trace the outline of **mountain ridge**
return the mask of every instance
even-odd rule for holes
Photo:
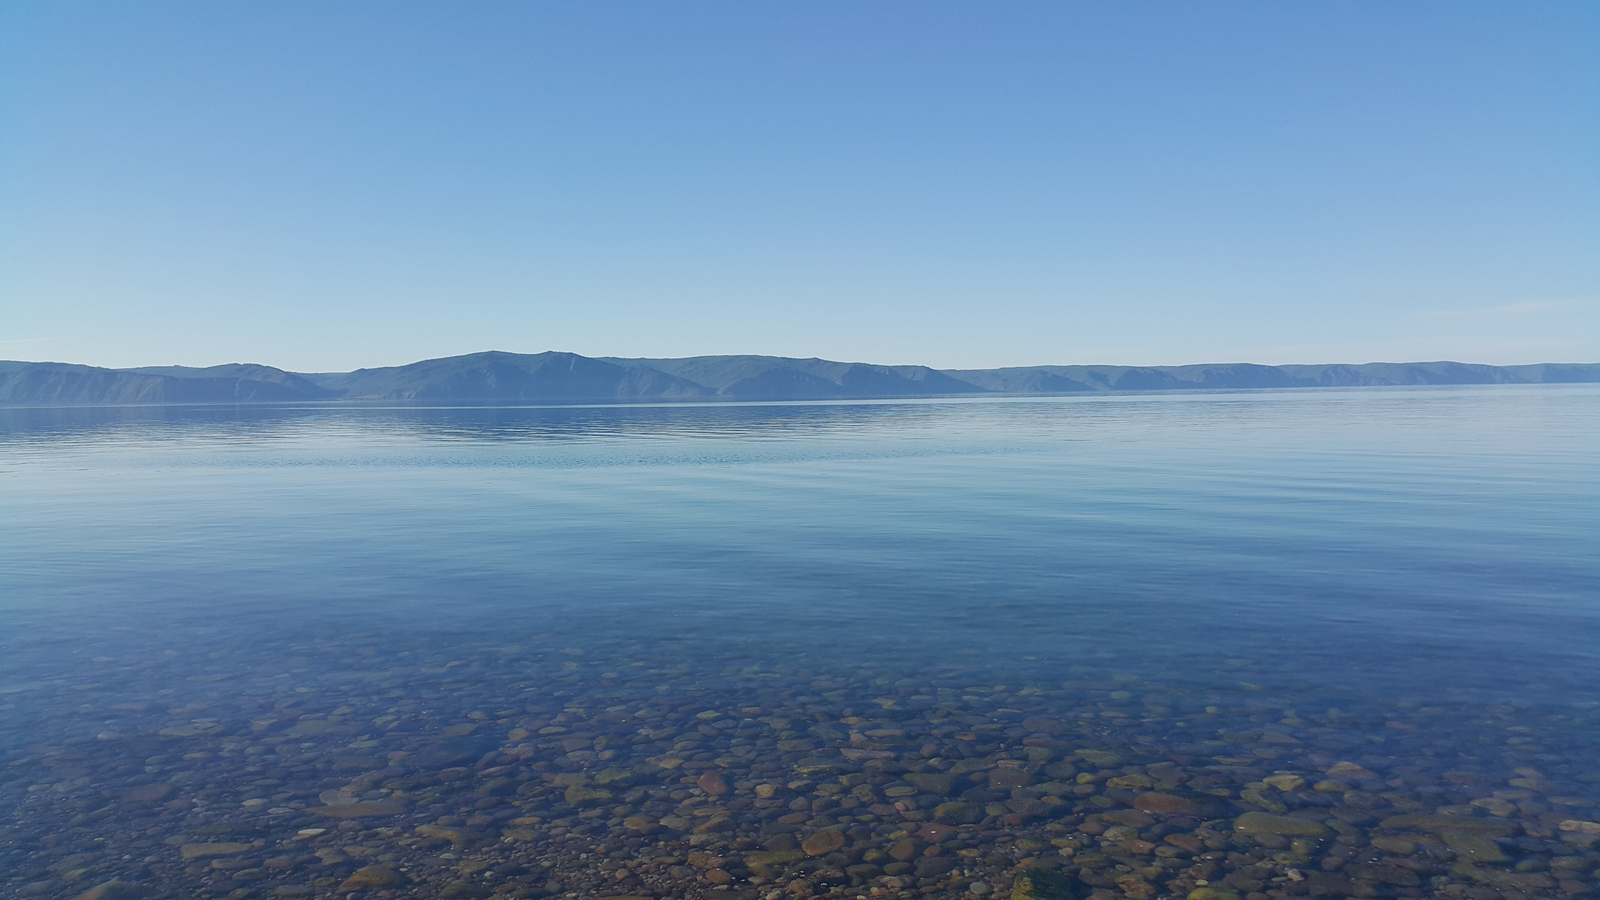
[[[969,370],[753,355],[725,355],[664,359],[583,356],[556,350],[532,354],[488,351],[343,373],[296,373],[261,364],[238,363],[207,367],[157,366],[111,369],[69,363],[0,361],[0,406],[60,406],[162,404],[318,402],[545,403],[879,399],[966,395],[1470,384],[1600,383],[1600,364],[1556,363],[1504,366],[1443,361],[1424,362],[1266,366],[1248,363],[1219,363],[1178,366],[1052,365]]]

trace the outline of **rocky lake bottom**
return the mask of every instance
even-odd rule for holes
[[[1593,547],[1600,478],[1600,389],[1582,385],[882,403],[555,409],[186,408],[0,411],[0,890],[5,900],[808,900],[1286,900],[1290,898],[1582,900],[1600,893],[1600,564]]]
[[[827,659],[800,647],[765,656],[698,642],[588,642],[539,635],[457,638],[340,634],[215,651],[80,652],[69,675],[6,687],[0,714],[26,728],[29,740],[0,759],[0,869],[4,896],[116,898],[563,898],[594,897],[817,898],[1012,897],[1132,898],[1443,897],[1483,900],[1588,896],[1600,886],[1600,703],[1485,701],[1469,692],[1434,700],[1284,691],[1252,660],[1226,659],[1202,682],[1191,674],[1075,664],[1048,680],[937,660],[913,667]]]

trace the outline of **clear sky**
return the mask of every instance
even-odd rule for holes
[[[1482,362],[1600,361],[1600,4],[1592,2],[744,3],[71,2],[0,2],[0,358],[126,365],[255,361],[303,371],[337,371],[489,349],[637,356],[760,353],[956,367],[1054,363],[1347,362],[1453,359]]]

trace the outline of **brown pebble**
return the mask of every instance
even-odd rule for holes
[[[1193,835],[1185,834],[1172,834],[1164,838],[1166,843],[1192,853],[1199,853],[1203,846],[1202,842]]]
[[[826,855],[842,848],[845,843],[845,836],[841,830],[828,830],[815,833],[804,841],[801,848],[807,855],[813,857]]]
[[[359,869],[337,887],[339,892],[364,890],[368,889],[394,887],[404,883],[404,879],[398,872],[382,867],[372,866]]]
[[[694,834],[705,834],[732,831],[736,825],[727,817],[714,817],[693,829]]]
[[[999,790],[1008,791],[1014,788],[1021,787],[1031,783],[1032,777],[1025,771],[1017,769],[998,769],[989,773],[989,785],[992,790]]]
[[[707,772],[698,777],[695,783],[702,790],[711,796],[721,796],[726,794],[731,790],[722,776],[715,772]]]

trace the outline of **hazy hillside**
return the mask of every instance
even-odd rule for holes
[[[301,377],[264,366],[223,366],[210,369],[184,369],[116,370],[69,364],[0,361],[0,405],[16,406],[278,402],[327,399],[332,393]]]
[[[739,400],[834,399],[958,394],[980,392],[986,389],[923,366],[891,366],[763,356],[709,356],[677,359],[607,359],[618,364],[662,371],[709,388],[720,398]]]
[[[1527,383],[1589,383],[1600,382],[1600,364],[1534,364],[1528,365],[1501,367],[1502,371],[1508,372]]]
[[[1095,366],[1043,366],[977,370],[946,370],[946,374],[989,390],[1013,393],[1065,393],[1079,391],[1125,391],[1476,384],[1549,383],[1600,383],[1600,364],[1546,364],[1506,367],[1448,362],[1417,363],[1393,363],[1265,366],[1241,363],[1159,367]]]
[[[333,393],[302,375],[259,364],[239,364],[235,363],[202,368],[178,366],[156,367],[141,367],[119,371],[143,374],[171,376],[179,378],[213,380],[238,379],[280,385],[299,394],[308,399],[319,399],[331,397]]]
[[[625,366],[569,353],[518,354],[492,351],[386,368],[364,369],[340,375],[311,376],[323,387],[337,392],[342,399],[420,401],[559,402],[710,399],[714,392],[698,384],[653,369]]]
[[[59,363],[0,362],[0,406],[31,406],[295,402],[331,400],[454,403],[551,403],[652,401],[861,399],[995,393],[1053,394],[1081,392],[1473,384],[1600,383],[1600,364],[1542,364],[1504,367],[1446,362],[1264,366],[1244,363],[1157,367],[1101,366],[1044,366],[942,371],[920,366],[895,366],[762,356],[713,356],[678,359],[591,358],[563,352],[521,354],[493,351],[345,373],[293,373],[258,364],[233,364],[201,368],[175,366],[110,369]]]

